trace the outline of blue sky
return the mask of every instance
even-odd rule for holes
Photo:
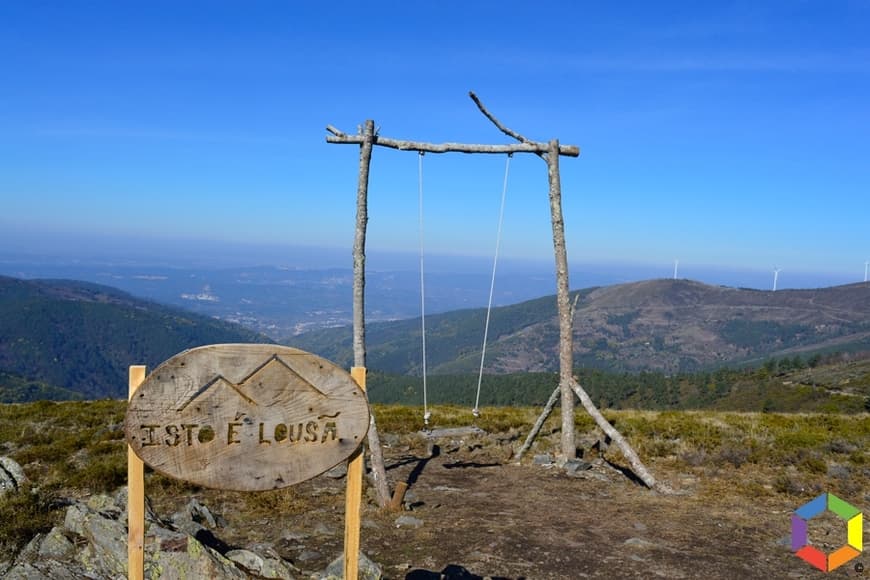
[[[110,245],[127,236],[146,247],[153,240],[213,240],[237,243],[351,248],[359,151],[354,146],[325,144],[327,123],[351,133],[368,117],[375,120],[383,136],[424,141],[510,142],[481,116],[466,95],[472,89],[504,123],[531,138],[580,145],[582,156],[561,162],[569,257],[573,262],[660,264],[666,276],[678,257],[681,274],[692,278],[692,266],[770,270],[781,267],[780,284],[787,285],[789,272],[831,272],[845,281],[862,279],[870,251],[870,5],[867,1],[787,2],[329,2],[7,2],[0,4],[0,225],[7,246],[61,238],[67,250],[79,239],[105,238]],[[493,251],[505,158],[456,154],[424,157],[426,244],[432,254],[490,255]],[[411,251],[417,246],[417,154],[377,148],[371,167],[369,247],[374,250]],[[516,155],[511,162],[503,245],[504,256],[552,260],[545,163],[536,157]]]

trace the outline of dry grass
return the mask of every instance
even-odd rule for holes
[[[870,415],[794,414],[710,412],[605,411],[606,416],[626,436],[644,460],[654,468],[668,474],[689,474],[699,480],[698,494],[737,493],[752,497],[775,494],[802,495],[821,488],[848,496],[870,487]],[[7,557],[38,532],[47,531],[63,515],[56,497],[79,496],[112,490],[126,483],[126,457],[122,426],[126,403],[122,401],[0,405],[0,455],[8,455],[21,464],[33,484],[26,491],[0,498],[0,561]],[[538,415],[539,408],[485,408],[476,421],[468,408],[452,406],[432,407],[432,426],[447,427],[475,424],[491,433],[514,433],[517,447]],[[399,435],[415,433],[423,428],[422,408],[377,404],[373,409],[381,433]],[[255,517],[279,510],[292,509],[300,492],[292,490],[227,497]],[[185,498],[204,490],[149,472],[146,485],[150,495],[158,498]],[[559,433],[558,409],[545,425],[535,449],[543,451],[555,451]],[[579,441],[595,441],[602,436],[582,407],[576,413]],[[618,464],[622,459],[612,446],[606,456]]]

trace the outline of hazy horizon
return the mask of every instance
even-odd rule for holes
[[[202,239],[149,238],[92,234],[85,236],[58,233],[37,235],[29,233],[16,235],[8,230],[0,234],[0,269],[8,275],[14,275],[16,263],[48,266],[103,265],[139,267],[164,267],[176,269],[212,269],[270,267],[306,270],[351,269],[352,265],[351,249],[282,244],[237,243]],[[590,261],[570,260],[571,288],[614,284],[660,278],[673,278],[675,262],[651,263],[620,261]],[[750,268],[727,267],[679,260],[676,277],[712,284],[768,290],[772,288],[773,272]],[[858,264],[852,273],[780,269],[776,289],[827,287],[863,281],[863,264]],[[490,277],[493,257],[428,253],[424,256],[426,274],[465,274]],[[369,249],[367,253],[367,270],[375,271],[419,272],[419,252],[412,250],[404,252]],[[497,274],[554,278],[553,259],[520,259],[502,256],[499,260]]]

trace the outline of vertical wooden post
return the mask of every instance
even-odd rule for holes
[[[142,461],[133,451],[128,444],[128,580],[142,580],[144,576],[144,466]],[[140,365],[129,366],[128,393],[128,400],[132,398],[134,393],[144,380],[146,373],[146,366]]]
[[[390,503],[389,508],[392,511],[397,511],[402,509],[403,500],[408,488],[408,483],[400,481],[396,483],[395,489]]]
[[[348,462],[347,479],[345,525],[344,550],[344,579],[349,580],[358,579],[359,565],[360,533],[360,517],[364,464],[364,448],[362,444]],[[350,370],[352,376],[364,392],[366,387],[366,367],[354,367]]]
[[[360,146],[360,166],[358,180],[356,225],[353,252],[354,283],[353,288],[353,335],[354,367],[366,368],[365,322],[365,248],[368,217],[367,210],[367,199],[370,165],[375,135],[374,120],[366,120],[362,133],[363,141]],[[368,433],[368,445],[372,460],[372,475],[380,507],[387,507],[391,499],[387,481],[382,449],[374,416],[372,413]]]
[[[571,387],[573,380],[573,325],[569,294],[569,280],[567,256],[561,200],[561,187],[559,167],[559,141],[554,139],[550,141],[546,158],[548,169],[549,192],[557,284],[557,303],[559,322],[559,363],[560,375],[559,384],[561,392],[561,413],[562,425],[561,442],[563,461],[576,457],[576,446],[574,428],[574,394]]]
[[[363,132],[364,140],[360,147],[360,164],[358,180],[356,211],[356,224],[353,251],[353,268],[354,272],[353,287],[353,337],[354,367],[366,367],[365,330],[365,248],[368,217],[367,210],[367,192],[374,135],[374,120],[366,120]]]

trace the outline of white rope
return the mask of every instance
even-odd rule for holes
[[[491,283],[488,302],[483,340],[479,373],[475,403],[472,412],[475,418],[480,416],[479,403],[488,336],[488,331],[490,320],[495,281],[501,238],[507,188],[511,156],[512,155],[508,155],[506,161],[498,224],[496,244],[492,272]]]
[[[426,339],[425,314],[425,294],[424,271],[424,231],[423,227],[424,223],[423,200],[423,157],[424,153],[420,152],[418,156],[418,188],[419,210],[419,242],[420,264],[420,285],[421,307],[422,363],[423,400],[424,412],[424,424],[428,426],[431,415],[428,409],[427,378]]]

